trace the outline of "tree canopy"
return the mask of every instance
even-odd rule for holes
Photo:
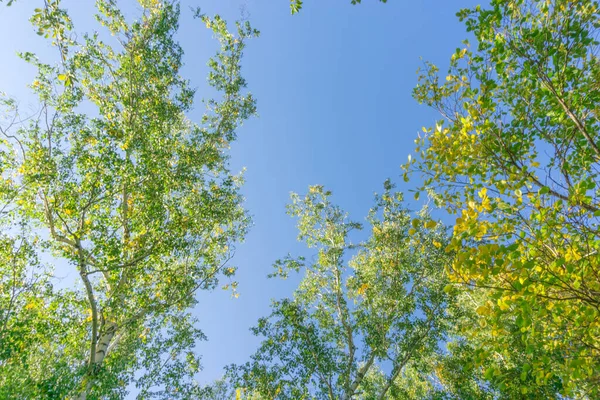
[[[443,266],[449,260],[444,250],[446,239],[444,230],[429,218],[413,219],[401,205],[402,194],[392,192],[388,181],[384,194],[378,197],[368,219],[373,234],[365,243],[352,244],[349,234],[362,226],[348,219],[347,215],[329,201],[330,193],[320,186],[312,186],[304,198],[293,194],[289,213],[298,218],[299,239],[317,250],[314,261],[289,256],[275,263],[275,276],[285,277],[292,271],[302,272],[304,276],[293,298],[274,302],[271,316],[260,320],[252,332],[266,338],[248,364],[232,368],[233,373],[239,375],[244,388],[258,393],[267,398],[295,399],[315,397],[324,399],[383,398],[421,398],[435,388],[430,376],[440,341],[445,339],[450,319],[448,294],[443,290],[446,284]],[[356,253],[350,260],[347,253],[356,249]],[[388,372],[382,368],[385,362],[390,363]]]
[[[130,23],[112,1],[97,1],[97,22],[116,38],[117,45],[110,45],[99,33],[76,34],[70,17],[57,0],[35,10],[32,21],[39,34],[47,37],[58,50],[60,61],[57,65],[46,64],[30,52],[20,56],[39,70],[31,88],[39,98],[39,110],[34,116],[23,116],[13,99],[3,98],[2,155],[2,260],[2,302],[9,305],[2,311],[0,392],[3,398],[122,398],[133,384],[143,397],[190,398],[199,389],[193,378],[199,367],[199,357],[193,350],[196,342],[204,338],[190,313],[196,290],[214,288],[220,276],[231,277],[236,269],[228,264],[234,243],[242,239],[249,223],[238,192],[242,177],[229,172],[227,150],[238,126],[255,112],[255,100],[243,91],[246,84],[239,71],[245,40],[258,34],[246,23],[237,25],[237,34],[230,33],[223,19],[198,15],[217,38],[221,48],[210,62],[209,84],[222,94],[221,99],[209,100],[207,113],[198,124],[185,117],[196,93],[179,73],[184,52],[173,38],[178,26],[179,6],[176,2],[141,1],[142,14]],[[53,288],[47,275],[39,271],[36,254],[47,254],[76,273],[78,284],[68,288]]]
[[[332,193],[320,185],[310,186],[304,197],[293,193],[287,212],[297,220],[298,238],[313,254],[307,257],[289,255],[275,262],[271,278],[300,278],[292,295],[273,300],[270,311],[250,330],[261,342],[248,361],[227,366],[223,378],[205,387],[197,380],[201,365],[196,345],[206,338],[191,309],[198,304],[197,291],[215,289],[221,281],[235,292],[233,253],[251,225],[241,192],[243,176],[230,170],[229,148],[242,124],[257,112],[240,69],[247,40],[259,34],[247,21],[237,23],[232,33],[221,16],[209,17],[194,9],[194,16],[212,32],[219,49],[208,62],[210,91],[204,114],[197,122],[188,117],[198,94],[182,73],[184,50],[176,40],[181,8],[177,0],[138,0],[138,13],[131,17],[112,0],[96,0],[97,31],[78,30],[60,0],[45,0],[30,18],[36,32],[55,48],[56,63],[27,51],[18,55],[38,72],[29,87],[37,100],[37,110],[25,113],[18,100],[0,92],[0,398],[31,399],[177,399],[528,399],[592,399],[600,397],[600,117],[600,4],[594,0],[497,0],[456,13],[472,37],[452,54],[446,74],[430,61],[423,64],[413,98],[438,111],[441,117],[424,128],[415,141],[414,154],[403,167],[404,179],[415,191],[414,201],[429,200],[420,211],[413,211],[389,179],[366,217],[367,230],[332,201]],[[290,0],[291,13],[298,13],[304,2]]]
[[[598,76],[600,65],[597,54],[599,9],[596,1],[521,1],[493,1],[491,7],[462,10],[458,15],[478,41],[474,49],[467,44],[452,56],[448,74],[441,80],[436,66],[427,64],[420,76],[414,97],[438,110],[444,117],[417,140],[418,157],[408,166],[409,170],[420,172],[425,179],[424,187],[434,190],[437,202],[457,217],[449,250],[457,253],[450,275],[455,282],[487,289],[488,297],[478,309],[483,325],[475,335],[492,332],[490,340],[479,348],[482,359],[510,352],[514,334],[520,336],[527,355],[520,367],[524,376],[534,376],[537,385],[553,382],[564,396],[597,397],[600,366],[600,333],[598,257],[598,219],[600,215],[598,195]],[[488,373],[500,382],[504,377],[502,370],[493,368]],[[525,395],[531,388],[523,385],[522,391]]]

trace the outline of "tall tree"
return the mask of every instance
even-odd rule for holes
[[[599,109],[600,99],[600,62],[598,58],[600,8],[597,1],[539,0],[497,0],[487,9],[477,7],[457,14],[477,39],[477,47],[458,49],[452,57],[448,75],[440,82],[437,66],[427,64],[415,93],[417,99],[439,110],[444,118],[417,140],[419,156],[410,163],[409,169],[423,173],[426,187],[433,188],[439,203],[458,216],[449,250],[457,253],[450,275],[456,282],[488,289],[488,296],[477,309],[482,323],[473,329],[488,341],[479,340],[478,360],[498,359],[513,350],[516,337],[526,352],[519,365],[524,381],[532,377],[535,385],[553,384],[563,395],[581,398],[596,398],[600,393],[600,238],[598,234],[600,210],[599,165],[600,157]],[[489,373],[498,383],[507,378],[504,370],[493,367]],[[524,396],[533,389],[524,383],[521,389]]]
[[[193,378],[199,367],[199,358],[192,349],[203,336],[190,312],[196,290],[214,288],[220,276],[232,276],[236,269],[228,265],[234,242],[243,238],[248,221],[238,189],[242,178],[229,172],[227,149],[236,136],[236,128],[256,111],[254,99],[243,91],[247,84],[240,74],[240,62],[246,40],[258,33],[247,23],[237,25],[237,36],[229,32],[223,19],[197,15],[213,32],[222,47],[210,62],[209,82],[222,96],[207,102],[208,110],[199,125],[186,118],[196,93],[179,73],[184,52],[174,38],[178,26],[179,6],[177,1],[140,0],[142,15],[131,23],[111,0],[97,0],[97,20],[115,38],[105,41],[100,33],[75,33],[70,19],[58,0],[48,0],[31,18],[39,34],[51,39],[61,57],[57,65],[46,64],[29,52],[21,56],[39,69],[31,87],[41,101],[38,114],[22,120],[15,102],[4,100],[8,122],[2,126],[2,193],[7,200],[2,212],[6,241],[1,258],[21,260],[0,264],[3,295],[10,273],[23,273],[23,262],[31,269],[38,269],[28,260],[36,254],[52,255],[55,263],[74,272],[78,282],[74,287],[25,291],[28,296],[11,303],[13,308],[1,314],[0,392],[7,398],[123,398],[129,385],[135,385],[141,398],[191,398],[200,391]],[[26,315],[32,337],[5,328],[19,315]],[[34,239],[20,245],[14,226],[27,226]]]
[[[313,261],[289,257],[276,263],[274,276],[286,277],[291,271],[302,271],[303,277],[292,298],[274,302],[271,317],[261,319],[252,332],[265,338],[258,350],[246,365],[231,367],[229,371],[237,380],[238,386],[267,398],[290,399],[308,398],[329,399],[353,399],[424,398],[438,393],[443,386],[436,377],[435,369],[442,341],[446,340],[452,321],[453,304],[450,296],[444,289],[447,284],[444,268],[450,258],[444,250],[447,244],[445,229],[423,214],[417,219],[401,206],[402,195],[394,192],[388,181],[384,194],[376,198],[377,206],[371,210],[368,220],[372,228],[372,235],[364,243],[352,244],[349,238],[351,231],[360,228],[360,224],[350,221],[342,210],[330,202],[330,193],[319,186],[312,186],[304,199],[295,194],[288,212],[298,218],[299,239],[319,251]],[[348,253],[354,250],[356,254],[350,259]]]

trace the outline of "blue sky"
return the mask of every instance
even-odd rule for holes
[[[267,280],[273,261],[288,254],[307,253],[296,240],[295,222],[284,213],[290,191],[303,192],[312,184],[322,184],[334,192],[334,200],[356,220],[362,221],[372,203],[373,193],[381,190],[384,179],[392,178],[403,191],[416,185],[402,183],[400,166],[412,151],[417,133],[423,125],[431,125],[437,117],[435,112],[417,104],[411,97],[421,57],[445,68],[450,56],[468,34],[454,15],[459,8],[477,5],[476,1],[406,0],[389,0],[387,4],[366,0],[360,5],[352,6],[349,0],[306,0],[301,14],[290,16],[288,0],[185,0],[179,37],[186,53],[184,75],[200,88],[199,95],[206,87],[206,60],[217,49],[207,30],[197,21],[192,20],[188,5],[200,6],[206,14],[219,13],[231,22],[240,17],[242,7],[253,25],[261,31],[261,37],[248,43],[243,62],[243,70],[251,91],[258,100],[258,116],[239,129],[239,140],[233,144],[231,165],[235,171],[247,167],[244,195],[254,223],[245,243],[239,244],[233,264],[238,267],[239,299],[232,298],[231,293],[219,290],[199,295],[200,302],[195,312],[210,341],[198,345],[205,369],[200,379],[205,382],[218,378],[224,365],[245,361],[259,343],[248,330],[258,318],[269,313],[270,299],[291,295],[295,280]],[[42,57],[55,57],[55,51],[35,35],[27,20],[32,10],[42,1],[23,1],[10,8],[0,6],[0,90],[21,99],[23,104],[34,103],[24,85],[33,80],[34,70],[15,57],[16,50],[36,51]],[[85,28],[90,20],[92,0],[64,0],[78,27]],[[203,109],[199,101],[192,118],[199,119]],[[134,0],[120,0],[125,7],[130,7]]]

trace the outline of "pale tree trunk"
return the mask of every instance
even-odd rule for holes
[[[359,386],[362,382],[365,376],[373,364],[375,360],[375,354],[374,349],[366,362],[359,370],[354,380],[349,389],[345,394],[343,400],[351,400],[353,397]]]
[[[94,383],[94,376],[97,369],[101,367],[103,361],[110,351],[116,343],[112,343],[117,330],[117,325],[112,322],[107,322],[104,326],[97,340],[94,360],[93,364],[88,366],[88,370],[83,379],[81,392],[72,399],[75,400],[86,400],[87,396],[93,387]]]
[[[112,322],[109,322],[105,324],[103,331],[98,340],[96,351],[96,355],[95,360],[96,366],[100,366],[102,362],[108,353],[108,350],[112,340],[115,335],[117,328],[116,324]]]

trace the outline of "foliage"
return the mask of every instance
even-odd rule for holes
[[[258,394],[241,388],[236,389],[231,381],[225,377],[224,377],[215,381],[210,385],[204,388],[204,392],[201,398],[204,400],[260,400],[267,399]]]
[[[301,0],[290,0],[290,9],[292,14],[296,14],[297,13],[302,9],[303,5],[303,1]],[[351,0],[351,4],[355,5],[361,3],[361,0]],[[385,3],[388,1],[386,0],[378,0],[381,2]]]
[[[74,34],[72,21],[56,0],[35,11],[32,21],[39,34],[50,39],[59,51],[59,65],[46,64],[29,52],[21,57],[39,69],[31,87],[40,100],[39,113],[23,119],[14,101],[3,99],[6,120],[2,127],[2,211],[3,233],[0,258],[1,305],[10,304],[1,314],[0,383],[2,398],[122,398],[133,385],[141,398],[189,398],[200,390],[193,378],[199,368],[199,358],[193,351],[196,342],[204,338],[189,310],[195,304],[194,291],[215,288],[220,276],[232,276],[236,269],[228,265],[234,242],[242,239],[249,224],[238,189],[242,178],[229,172],[227,150],[238,126],[255,112],[255,100],[243,91],[247,84],[240,74],[240,63],[246,39],[258,34],[247,23],[237,25],[237,36],[228,32],[224,19],[200,16],[218,40],[222,48],[210,62],[209,82],[222,96],[207,102],[208,110],[199,125],[185,118],[191,108],[195,92],[180,74],[183,51],[174,39],[179,17],[178,2],[140,1],[142,16],[130,23],[111,0],[97,0],[97,20],[115,38],[105,41],[100,34]],[[78,284],[55,290],[35,263],[42,254],[77,277]],[[23,225],[31,240],[14,230]],[[33,269],[33,278],[22,280]]]
[[[353,230],[361,228],[360,224],[348,220],[347,215],[329,201],[330,193],[319,186],[313,186],[304,198],[294,194],[288,212],[298,218],[299,239],[318,251],[313,262],[304,259],[288,257],[275,263],[275,276],[287,277],[291,271],[303,271],[303,278],[292,298],[273,302],[271,317],[261,319],[252,332],[265,338],[259,349],[246,365],[229,367],[229,372],[244,389],[257,392],[265,397],[282,399],[321,398],[325,399],[422,398],[434,395],[438,390],[435,371],[437,355],[443,354],[438,345],[447,337],[451,324],[452,298],[444,289],[447,284],[443,266],[450,260],[443,248],[447,245],[446,232],[424,213],[418,218],[411,218],[410,213],[401,206],[402,195],[394,192],[388,181],[384,194],[376,198],[376,204],[368,218],[373,233],[368,240],[357,245],[350,242],[349,235]],[[356,254],[348,260],[348,252],[356,249]]]
[[[227,151],[239,125],[256,111],[239,69],[245,41],[258,33],[247,24],[239,24],[233,36],[222,19],[197,15],[213,31],[222,48],[210,62],[209,82],[219,93],[198,125],[186,118],[196,93],[180,75],[183,51],[174,39],[180,11],[176,1],[139,0],[143,14],[131,23],[111,0],[97,0],[98,20],[115,39],[104,40],[100,34],[75,34],[72,22],[58,0],[47,0],[31,19],[38,32],[58,48],[59,64],[46,64],[29,52],[20,56],[39,70],[31,88],[40,100],[39,112],[23,118],[16,102],[2,94],[0,132],[0,398],[123,398],[134,385],[140,398],[287,399],[431,399],[598,398],[600,394],[600,294],[599,82],[600,6],[595,0],[493,0],[488,8],[477,7],[457,13],[478,42],[455,50],[444,80],[435,65],[426,63],[414,93],[416,99],[438,110],[443,118],[416,140],[417,154],[406,166],[406,181],[412,171],[425,179],[420,189],[457,218],[451,236],[424,211],[415,216],[402,206],[402,198],[388,181],[367,218],[372,230],[368,239],[355,244],[349,238],[361,227],[330,201],[331,192],[313,185],[305,197],[294,195],[288,212],[298,219],[299,238],[318,253],[311,259],[289,257],[276,262],[274,276],[285,278],[293,271],[303,273],[293,297],[273,302],[271,316],[260,319],[252,333],[265,339],[247,364],[228,367],[228,378],[202,388],[193,380],[201,365],[193,346],[204,337],[190,313],[196,290],[215,288],[222,277],[231,278],[236,269],[228,264],[235,242],[243,239],[249,222],[239,191],[242,178],[229,172]],[[77,283],[61,283],[43,260],[52,260],[58,271],[70,271]],[[302,0],[290,0],[292,15],[302,9]]]
[[[455,282],[487,289],[487,296],[481,299],[477,310],[481,320],[471,333],[477,346],[475,361],[482,363],[508,355],[518,364],[523,382],[516,390],[526,397],[545,385],[552,385],[564,395],[579,398],[594,398],[600,395],[600,298],[598,218],[600,214],[598,178],[600,156],[598,115],[600,63],[598,58],[599,6],[596,1],[494,0],[488,10],[478,7],[457,13],[477,39],[476,50],[467,46],[453,53],[448,75],[440,82],[437,66],[427,63],[415,92],[416,99],[438,109],[444,118],[417,140],[418,157],[409,162],[408,169],[421,172],[426,180],[423,189],[434,190],[437,203],[458,216],[449,250],[457,254],[449,274]],[[496,364],[488,368],[487,375],[498,384],[507,383],[508,373]],[[515,357],[515,348],[523,351]]]
[[[441,356],[435,370],[446,391],[458,399],[562,399],[560,392],[561,387],[558,379],[552,379],[542,384],[536,381],[536,377],[530,374],[527,367],[523,368],[532,358],[543,357],[543,351],[537,349],[532,353],[523,342],[516,326],[510,326],[513,330],[508,332],[506,340],[507,346],[502,352],[493,352],[490,356],[479,350],[494,341],[497,334],[493,329],[485,329],[487,322],[480,317],[481,305],[488,300],[488,292],[484,289],[472,288],[466,292],[461,284],[454,284],[445,288],[456,297],[458,312],[453,313],[452,339],[446,343],[447,353]]]

